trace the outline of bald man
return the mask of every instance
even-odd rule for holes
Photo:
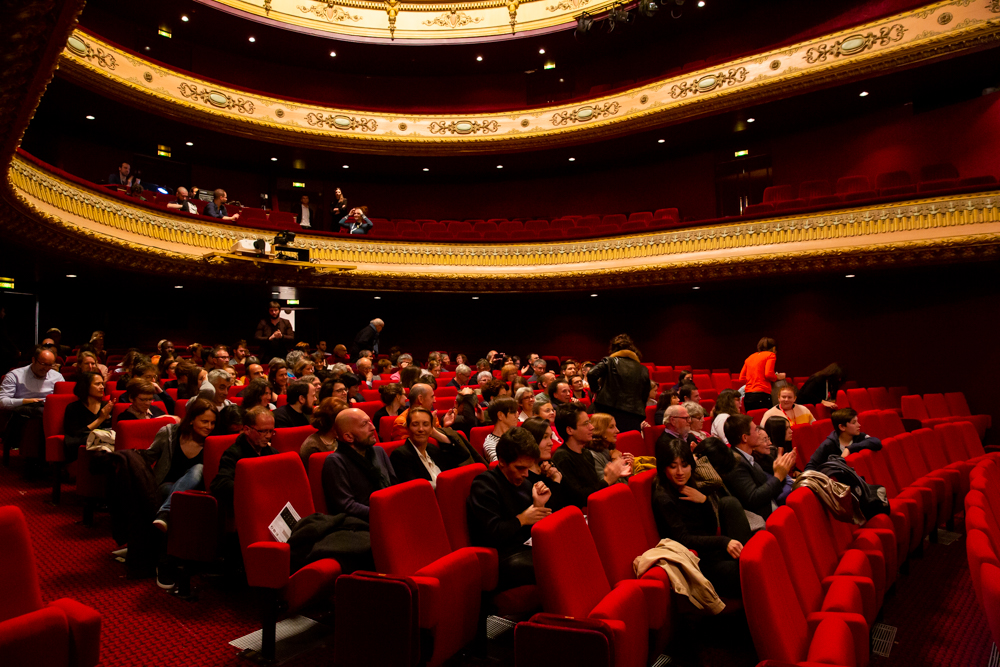
[[[344,513],[368,522],[371,493],[397,483],[395,472],[383,448],[376,444],[376,430],[369,417],[363,410],[350,408],[339,413],[335,422],[338,435],[338,449],[327,457],[323,468],[322,481],[329,514]]]
[[[176,201],[167,204],[167,207],[184,213],[193,214],[197,214],[197,209],[195,205],[189,201],[189,194],[186,188],[181,187],[176,190]]]
[[[445,415],[443,421],[438,419],[434,406],[434,391],[429,384],[417,383],[412,386],[408,395],[410,407],[420,406],[430,411],[434,418],[434,428],[451,427],[455,419],[455,410],[451,409]],[[391,440],[398,440],[406,439],[409,435],[409,431],[406,425],[406,419],[409,408],[399,414],[393,424],[391,432]]]
[[[27,458],[44,458],[44,443],[40,424],[45,400],[54,390],[55,383],[63,380],[63,376],[54,370],[56,358],[52,351],[40,345],[33,349],[31,364],[12,370],[5,375],[0,386],[0,410],[9,411],[11,416],[4,434],[4,461],[6,465],[10,448],[20,448],[20,456]],[[27,430],[28,423],[36,420],[39,428]],[[36,434],[30,443],[23,436],[29,433]]]

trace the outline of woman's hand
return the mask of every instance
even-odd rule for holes
[[[562,479],[562,473],[553,465],[550,462],[546,461],[540,464],[540,471],[554,483],[560,483]]]
[[[821,400],[822,405],[830,409],[837,409],[837,405],[836,402],[827,400],[823,400],[822,402]]]
[[[687,500],[698,504],[702,504],[707,500],[707,496],[691,486],[684,486],[680,491],[682,500]]]
[[[651,428],[651,426],[648,422],[644,420],[640,425],[640,429],[643,431],[647,429]]]
[[[456,415],[456,408],[451,408],[453,409],[448,410],[442,419],[442,426],[446,428],[451,427],[455,421]]]
[[[727,551],[731,557],[735,559],[739,559],[743,546],[739,541],[735,540],[731,540],[727,546]]]
[[[113,410],[114,404],[110,401],[104,405],[101,409],[100,414],[103,418],[102,421],[110,416]]]

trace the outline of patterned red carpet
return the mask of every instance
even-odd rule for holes
[[[125,567],[110,556],[116,546],[110,536],[110,518],[99,512],[92,527],[81,525],[82,505],[67,487],[60,507],[49,505],[50,488],[44,481],[28,482],[21,479],[13,462],[10,469],[0,468],[0,505],[17,504],[28,518],[44,599],[71,597],[98,610],[103,615],[102,667],[166,666],[205,667],[247,665],[228,642],[260,628],[252,592],[226,588],[218,580],[202,580],[199,602],[184,602],[158,589],[153,580],[126,580]],[[872,657],[874,667],[915,666],[967,667],[986,666],[991,644],[988,629],[976,603],[965,559],[964,540],[949,545],[928,545],[924,559],[913,562],[910,575],[900,576],[897,594],[886,602],[883,622],[900,628],[890,658]],[[738,617],[678,629],[670,652],[676,664],[689,667],[694,665],[752,667],[756,661],[746,624]],[[458,658],[453,666],[510,665],[510,632],[503,641],[491,642],[490,658]],[[285,663],[289,667],[309,667],[330,664],[330,650],[321,647]]]

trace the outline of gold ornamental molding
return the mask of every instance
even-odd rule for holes
[[[196,0],[205,5],[258,22],[309,34],[334,37],[350,41],[393,41],[405,43],[451,43],[491,41],[527,33],[538,34],[565,28],[575,23],[575,17],[584,11],[596,15],[607,11],[619,0],[476,0],[446,4],[436,1],[413,0],[401,2],[397,0]]]
[[[0,219],[26,237],[50,244],[61,237],[69,247],[86,243],[101,249],[90,253],[108,264],[121,264],[133,269],[247,281],[274,279],[277,270],[288,284],[326,286],[348,289],[432,290],[457,292],[567,290],[725,279],[770,273],[773,269],[811,271],[1000,258],[1000,192],[943,197],[813,214],[587,240],[544,243],[463,244],[399,242],[300,234],[293,245],[309,249],[315,262],[309,266],[253,267],[224,255],[240,239],[270,238],[274,232],[224,225],[145,208],[67,179],[18,154],[10,165],[7,184],[25,221]]]
[[[412,114],[310,105],[230,87],[154,63],[78,29],[69,38],[60,58],[60,71],[67,79],[150,111],[228,133],[286,144],[342,151],[404,155],[506,152],[579,143],[621,135],[797,94],[814,87],[871,75],[924,61],[995,45],[1000,39],[1000,5],[994,0],[960,0],[932,4],[912,11],[791,46],[655,82],[619,93],[575,103],[490,114]]]

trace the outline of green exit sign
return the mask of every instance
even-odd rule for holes
[[[290,300],[286,300],[286,305],[295,306],[299,305],[299,300],[297,299],[288,299]]]
[[[299,188],[303,188],[305,187],[305,183],[303,182],[292,182],[292,187]]]
[[[746,156],[749,154],[749,150],[741,150],[735,152],[735,157],[739,157]]]

